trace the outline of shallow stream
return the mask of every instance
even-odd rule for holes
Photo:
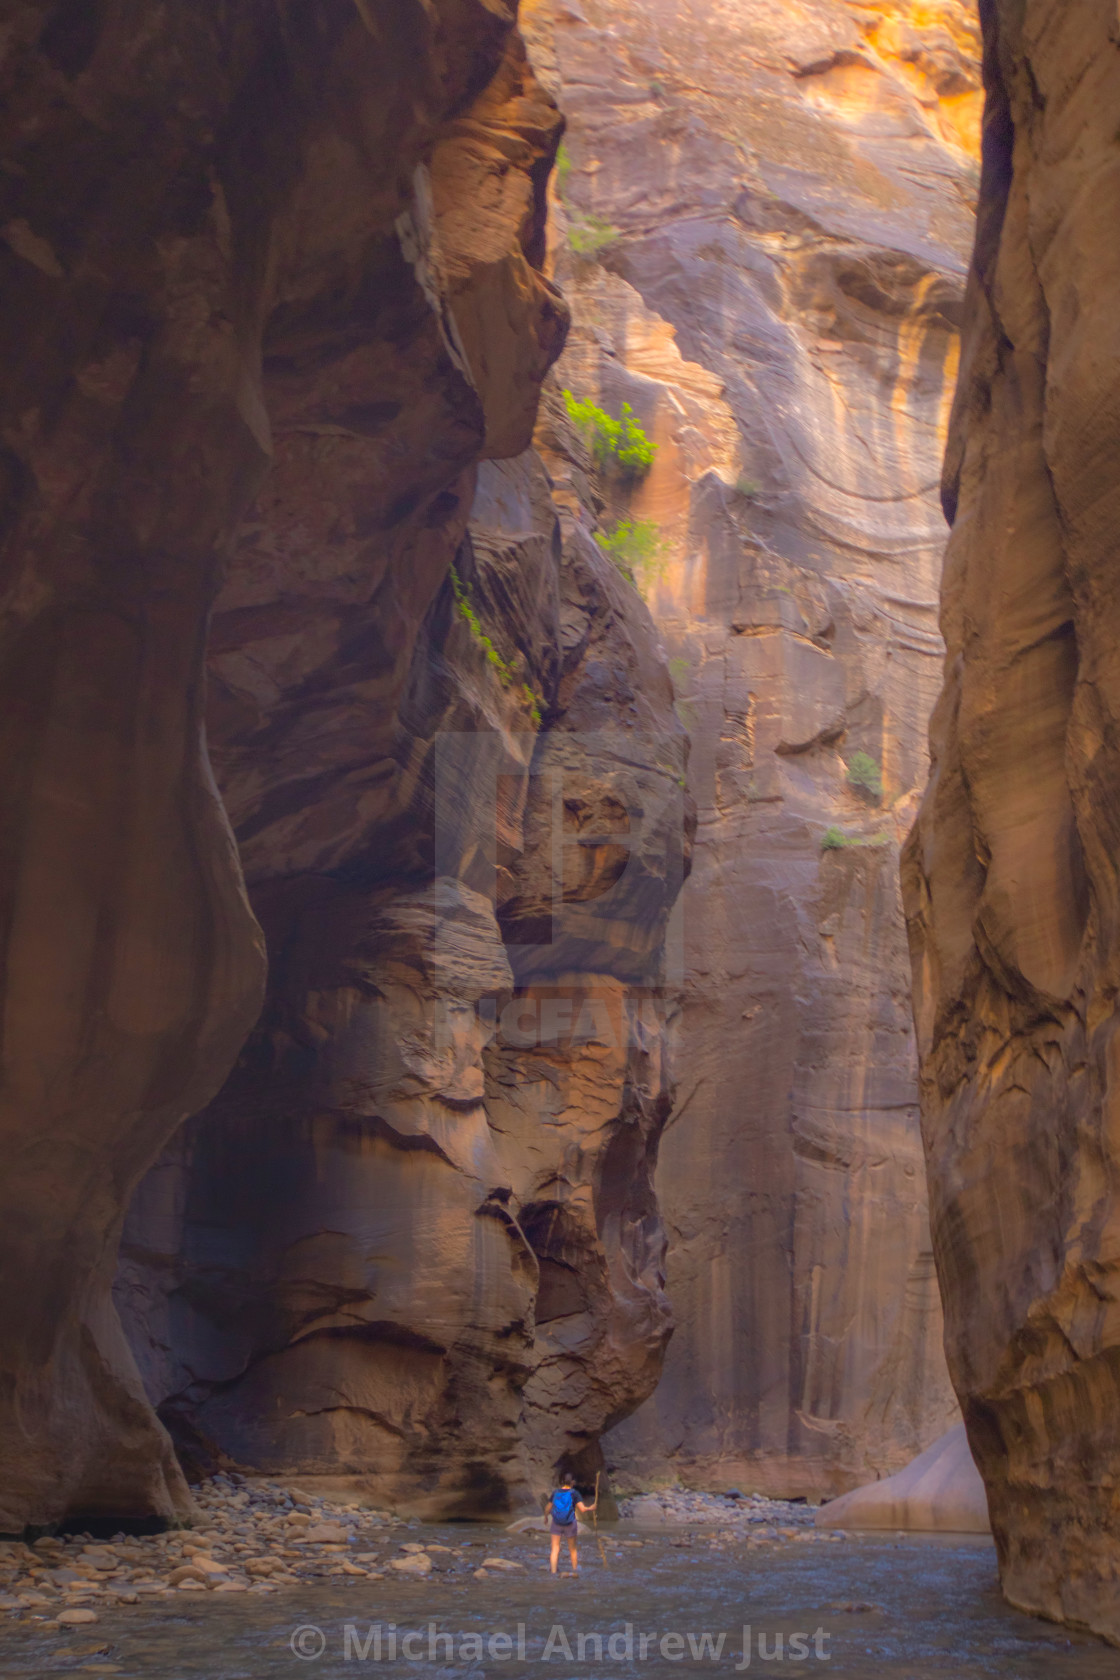
[[[168,1680],[256,1680],[260,1677],[316,1676],[320,1680],[375,1674],[453,1680],[551,1675],[557,1680],[659,1680],[671,1675],[836,1675],[848,1680],[980,1680],[1119,1680],[1120,1654],[1095,1640],[1017,1614],[998,1595],[993,1547],[976,1539],[854,1538],[836,1545],[791,1545],[757,1551],[714,1544],[704,1531],[648,1531],[620,1525],[605,1532],[602,1558],[591,1536],[581,1543],[581,1578],[548,1576],[545,1538],[459,1524],[413,1530],[413,1538],[477,1548],[477,1560],[497,1556],[524,1567],[479,1578],[461,1573],[418,1580],[350,1581],[302,1585],[264,1596],[207,1593],[102,1609],[96,1624],[66,1631],[25,1616],[0,1626],[0,1676],[26,1680],[66,1674],[95,1674]]]

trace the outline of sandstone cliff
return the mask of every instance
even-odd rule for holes
[[[231,1079],[140,1186],[125,1230],[117,1297],[148,1391],[189,1462],[353,1481],[374,1500],[433,1517],[531,1510],[559,1460],[593,1471],[601,1432],[652,1391],[670,1328],[652,1169],[670,1098],[659,948],[684,867],[684,735],[649,615],[585,534],[563,532],[530,442],[541,380],[563,341],[567,311],[542,274],[545,181],[560,134],[559,113],[534,80],[518,36],[463,16],[473,81],[425,141],[423,166],[373,209],[348,156],[330,156],[332,180],[302,201],[287,288],[264,325],[262,389],[273,423],[276,466],[239,531],[212,621],[208,723],[213,761],[270,955],[266,1009]],[[318,244],[355,225],[368,246],[367,269],[350,279]]]
[[[491,733],[522,790],[544,708],[558,731],[589,683],[615,721],[594,664],[597,641],[667,715],[668,683],[639,614],[636,630],[573,556],[566,658],[560,658],[554,512],[536,523],[492,493],[463,549],[479,458],[516,457],[529,443],[541,379],[564,340],[566,309],[542,274],[545,187],[561,124],[533,78],[504,0],[348,0],[156,9],[29,0],[8,11],[3,34],[2,392],[4,1069],[0,1222],[0,1532],[77,1515],[182,1516],[189,1497],[108,1297],[121,1223],[134,1187],[180,1122],[215,1095],[261,1008],[262,940],[242,888],[242,863],[273,951],[266,1014],[230,1087],[175,1151],[192,1171],[145,1183],[135,1217],[159,1266],[134,1267],[125,1304],[153,1395],[152,1317],[161,1325],[176,1236],[200,1205],[247,1269],[240,1291],[205,1266],[166,1313],[165,1367],[225,1384],[213,1433],[252,1462],[365,1467],[371,1440],[391,1475],[403,1416],[421,1418],[432,1452],[457,1404],[481,1426],[524,1381],[541,1262],[516,1219],[479,1104],[482,999],[512,984],[494,910],[516,890],[519,806],[498,834],[491,894],[474,879],[481,837],[448,822],[447,879],[434,880],[430,742],[439,726]],[[577,1451],[650,1380],[665,1327],[657,1232],[641,1167],[667,1106],[654,1035],[595,1075],[618,1099],[588,1139],[557,1122],[555,1161],[522,1163],[519,1193],[575,1208],[552,1262],[599,1289],[587,1336],[638,1343],[636,1364],[573,1419]],[[447,570],[457,551],[467,588],[494,586],[501,656],[458,608]],[[268,1437],[258,1415],[276,1368],[293,1381],[293,1419]],[[237,851],[210,772],[203,732],[204,664],[210,615],[208,732]],[[387,1281],[371,1311],[360,1270],[385,1248]],[[632,1179],[618,1190],[616,1128],[639,1143]],[[635,772],[589,766],[592,797]],[[432,1005],[447,994],[454,1019],[432,1047]],[[614,925],[595,972],[625,940]],[[572,1447],[566,1416],[549,1450]]]
[[[218,1087],[260,1007],[260,945],[204,752],[202,707],[205,630],[222,548],[260,480],[269,447],[256,370],[256,312],[267,211],[237,194],[256,135],[230,121],[267,45],[257,29],[193,28],[177,10],[149,31],[130,30],[124,10],[26,4],[7,11],[3,34],[0,387],[3,559],[2,723],[3,1081],[0,1104],[0,1531],[100,1508],[175,1515],[188,1499],[166,1438],[145,1401],[108,1299],[121,1218],[132,1186],[178,1123]],[[306,115],[297,105],[285,130],[298,149]]]
[[[1116,8],[1104,0],[1068,7],[1049,0],[989,0],[984,15],[988,94],[978,235],[969,289],[964,357],[945,475],[945,504],[953,525],[944,578],[945,683],[932,724],[933,774],[906,860],[905,888],[913,952],[933,1235],[946,1311],[946,1346],[973,1453],[985,1480],[1005,1591],[1016,1605],[1095,1630],[1120,1644],[1120,1228],[1116,1048],[1119,674],[1114,550],[1120,417],[1116,368],[1117,165],[1115,112],[1120,93]]]
[[[647,618],[592,543],[575,535],[563,549],[542,467],[530,456],[484,470],[455,576],[503,657],[527,649],[520,687],[504,684],[446,584],[421,630],[396,737],[395,803],[356,833],[352,862],[263,879],[252,888],[272,957],[267,1008],[231,1080],[146,1179],[126,1224],[118,1296],[150,1392],[191,1460],[346,1482],[374,1500],[430,1517],[531,1510],[559,1460],[594,1471],[599,1433],[652,1391],[671,1324],[663,1286],[664,1238],[650,1180],[670,1094],[656,945],[683,868],[684,731],[671,712],[671,685]],[[627,814],[642,812],[640,843],[628,851]],[[678,873],[649,878],[675,851]]]
[[[899,1468],[954,1422],[927,1219],[898,856],[926,771],[925,729],[939,674],[936,594],[945,534],[936,488],[954,378],[974,188],[979,89],[977,29],[965,2],[712,5],[702,0],[537,0],[523,8],[533,57],[570,119],[558,196],[558,273],[576,320],[556,383],[618,415],[628,401],[659,449],[647,478],[627,486],[550,456],[550,467],[573,514],[609,533],[621,519],[653,527],[662,548],[639,579],[671,655],[680,715],[693,736],[690,784],[701,814],[694,871],[685,893],[678,1102],[660,1153],[657,1187],[669,1232],[669,1291],[678,1325],[656,1397],[609,1442],[608,1458],[640,1482],[657,1473],[792,1492],[835,1491]],[[542,440],[557,442],[564,412],[551,398]]]

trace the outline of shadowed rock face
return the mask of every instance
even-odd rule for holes
[[[254,301],[260,291],[259,265],[234,249],[268,226],[268,210],[237,200],[251,135],[226,127],[265,44],[260,28],[223,29],[222,7],[190,22],[173,10],[144,32],[129,28],[124,7],[21,6],[9,11],[4,38],[0,271],[2,696],[3,1087],[0,1096],[0,1531],[53,1521],[72,1511],[181,1514],[188,1498],[166,1438],[145,1401],[108,1297],[119,1226],[131,1188],[178,1123],[220,1084],[259,1007],[262,954],[202,745],[203,652],[219,552],[260,480],[269,448],[255,367]]]
[[[468,1516],[531,1509],[558,1460],[594,1471],[600,1433],[651,1392],[670,1329],[652,1171],[670,1096],[659,951],[682,873],[685,739],[650,619],[586,536],[563,539],[542,467],[528,449],[541,379],[562,345],[568,313],[535,266],[543,257],[544,185],[561,124],[512,35],[489,83],[431,139],[429,161],[374,242],[377,268],[362,294],[294,291],[265,329],[263,378],[275,424],[277,467],[244,524],[214,616],[210,727],[214,759],[270,954],[269,994],[261,1021],[223,1093],[182,1135],[139,1192],[125,1234],[117,1296],[150,1393],[192,1459],[334,1480],[423,1516]],[[335,214],[351,214],[355,187],[340,183]]]
[[[947,675],[931,730],[933,773],[906,859],[905,889],[913,952],[933,1233],[946,1314],[946,1347],[975,1459],[985,1480],[1006,1593],[1016,1605],[1120,1639],[1120,1521],[1115,1484],[1120,1463],[1120,1231],[1116,1048],[1119,669],[1115,547],[1120,390],[1117,379],[1117,164],[1114,114],[1120,94],[1115,8],[1102,0],[1076,7],[1034,1],[983,6],[988,90],[980,216],[968,303],[964,360],[947,461],[944,499],[953,524],[942,593]]]
[[[977,29],[969,5],[711,4],[706,0],[539,0],[523,9],[534,60],[569,116],[556,267],[576,320],[556,381],[618,414],[627,401],[659,448],[649,477],[630,486],[548,458],[568,507],[655,523],[665,547],[644,589],[670,655],[681,715],[693,739],[689,784],[700,809],[696,861],[682,901],[685,963],[676,1109],[660,1152],[658,1191],[669,1232],[669,1291],[678,1325],[655,1398],[608,1442],[608,1459],[641,1480],[653,1471],[784,1492],[833,1492],[899,1468],[954,1422],[928,1228],[898,857],[926,772],[925,733],[940,669],[936,592],[945,534],[936,488],[953,384],[972,214],[979,93]],[[874,761],[882,792],[848,779],[857,752]],[[549,397],[542,434],[547,446],[564,434],[564,410]]]
[[[392,743],[418,632],[465,529],[479,456],[515,453],[528,443],[540,380],[562,341],[566,312],[541,275],[544,185],[560,122],[534,85],[503,0],[326,0],[149,8],[28,2],[7,10],[3,50],[0,360],[3,818],[4,1084],[0,1099],[0,1531],[78,1514],[182,1515],[187,1491],[127,1351],[108,1294],[120,1226],[132,1189],[180,1122],[219,1088],[260,1007],[263,950],[203,748],[203,653],[216,590],[209,730],[242,854],[272,924],[297,931],[317,910],[313,891],[278,905],[267,889],[295,872],[360,865],[383,815],[403,812]],[[395,913],[407,964],[417,961],[409,901]],[[407,1344],[417,1393],[429,1382],[426,1344]],[[374,923],[364,904],[351,932],[360,945]]]
[[[220,1098],[182,1134],[141,1188],[126,1226],[117,1294],[151,1394],[191,1455],[340,1485],[423,1516],[469,1516],[531,1509],[560,1459],[594,1473],[600,1433],[650,1394],[671,1327],[664,1286],[664,1235],[651,1185],[657,1144],[672,1098],[658,947],[683,869],[684,732],[671,711],[671,685],[647,615],[585,536],[563,545],[541,465],[531,455],[484,470],[456,576],[502,660],[515,661],[545,720],[538,734],[522,683],[503,682],[445,586],[422,627],[396,738],[396,822],[366,830],[354,868],[282,876],[253,890],[273,963],[263,1019]],[[440,871],[393,866],[395,833]]]

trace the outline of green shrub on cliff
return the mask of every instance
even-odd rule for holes
[[[618,239],[620,229],[595,214],[571,216],[568,232],[568,243],[575,254],[593,261],[598,257],[600,252]]]
[[[643,596],[664,573],[667,561],[659,527],[654,522],[619,520],[610,531],[596,533],[595,540],[603,551]]]
[[[542,720],[543,699],[527,682],[516,686],[516,673],[513,667],[500,653],[491,639],[485,632],[470,599],[468,592],[453,563],[449,569],[449,575],[458,615],[467,626],[473,638],[483,650],[487,661],[495,670],[504,688],[517,686],[528,708],[531,721],[538,727]]]
[[[873,848],[890,844],[890,835],[884,830],[870,836],[848,835],[835,824],[825,830],[821,840],[821,850],[835,850],[860,847]]]
[[[855,788],[869,795],[876,801],[881,800],[883,791],[881,771],[876,761],[864,752],[857,750],[847,762],[847,782]]]
[[[585,437],[595,465],[601,472],[614,472],[626,479],[639,479],[649,472],[657,449],[635,418],[630,405],[624,402],[619,419],[615,419],[592,402],[578,400],[570,390],[564,389],[563,395],[569,418]]]
[[[557,190],[560,197],[564,199],[568,183],[572,170],[572,160],[566,144],[562,141],[557,153],[555,168]]]

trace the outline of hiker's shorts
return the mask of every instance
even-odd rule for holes
[[[562,1523],[553,1518],[550,1522],[550,1533],[571,1539],[576,1539],[578,1532],[578,1521],[574,1518],[566,1523]]]

